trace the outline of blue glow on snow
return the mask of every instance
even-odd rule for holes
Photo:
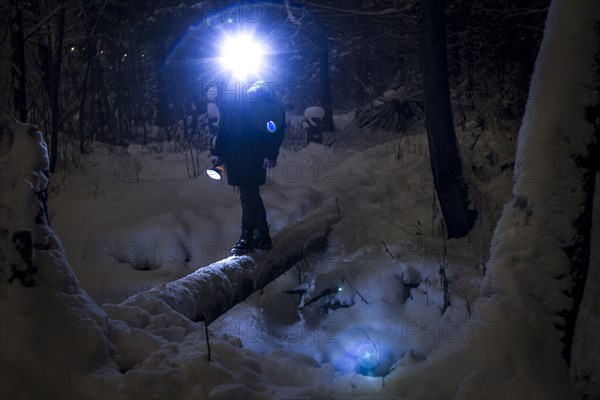
[[[371,370],[378,366],[378,358],[376,349],[372,343],[364,343],[359,346],[356,352],[356,356],[361,370]]]

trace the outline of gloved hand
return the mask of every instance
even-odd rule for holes
[[[271,169],[275,167],[277,163],[276,164],[276,160],[269,159],[265,158],[263,164],[263,168],[269,170],[267,169]]]
[[[217,166],[221,165],[225,163],[224,159],[218,156],[212,156],[210,159],[213,166]]]

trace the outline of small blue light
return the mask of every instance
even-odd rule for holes
[[[277,127],[275,123],[273,121],[269,120],[266,125],[267,127],[268,132],[273,133],[276,131]]]
[[[361,370],[365,370],[369,371],[375,369],[378,363],[377,356],[377,349],[370,343],[365,343],[360,345],[356,351],[356,356]]]

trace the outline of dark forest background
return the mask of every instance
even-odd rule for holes
[[[255,3],[235,1],[107,0],[4,0],[0,3],[1,17],[0,40],[1,46],[0,83],[4,94],[0,109],[14,114],[18,119],[38,125],[49,143],[52,169],[64,163],[77,165],[95,140],[118,145],[170,141],[187,142],[200,134],[205,109],[207,84],[224,78],[214,66],[222,33],[242,24],[257,30],[277,52],[268,58],[269,73],[264,80],[280,83],[289,114],[301,115],[307,106],[321,105],[338,113],[356,111],[359,123],[395,130],[406,130],[406,123],[422,123],[424,116],[420,48],[420,15],[417,1],[367,0],[296,2],[285,0]],[[522,116],[534,63],[543,30],[549,0],[448,0],[445,7],[449,73],[454,122],[457,127],[477,126],[485,130]],[[374,107],[373,100],[390,101],[383,93],[393,89],[396,100],[387,107]],[[400,111],[407,121],[393,122]]]

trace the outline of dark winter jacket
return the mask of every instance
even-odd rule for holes
[[[224,103],[221,108],[220,126],[212,154],[225,160],[228,184],[233,186],[252,185],[260,186],[264,184],[266,179],[265,158],[276,161],[285,131],[285,113],[282,107],[271,101],[251,101],[247,100],[243,101]]]

